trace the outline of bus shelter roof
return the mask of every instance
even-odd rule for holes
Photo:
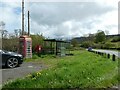
[[[46,39],[43,41],[55,42],[67,43],[71,43],[68,41],[59,40],[53,39]]]

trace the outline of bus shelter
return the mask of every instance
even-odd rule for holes
[[[64,56],[70,53],[70,48],[69,50],[70,46],[70,42],[66,41],[59,40],[53,39],[46,39],[44,40],[43,53],[46,54],[54,54],[60,56]]]

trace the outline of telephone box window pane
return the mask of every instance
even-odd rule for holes
[[[29,41],[27,41],[26,50],[26,57],[31,57],[31,42]]]

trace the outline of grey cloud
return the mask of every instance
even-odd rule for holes
[[[110,28],[118,27],[118,25],[108,25],[104,27],[108,28],[106,29],[112,29]]]
[[[82,3],[84,2],[76,3],[58,3],[52,2],[54,3],[33,3],[30,8],[31,12],[31,14],[32,20],[36,21],[38,24],[42,24],[53,25],[59,24],[66,21],[71,20],[81,21],[92,16],[93,18],[93,16],[97,16],[99,17],[100,15],[112,10],[113,10],[113,8],[107,7],[103,7],[94,2],[88,2]]]
[[[84,2],[78,3],[58,3],[52,2],[50,3],[32,3],[30,7],[31,14],[31,27],[33,31],[33,32],[38,33],[38,32],[43,33],[43,34],[45,37],[58,38],[65,38],[72,37],[81,36],[85,34],[89,33],[89,31],[93,28],[95,24],[97,24],[101,22],[98,18],[102,15],[115,9],[111,7],[101,6],[98,4],[94,2],[88,2],[82,3]],[[72,22],[71,27],[72,28],[68,28],[70,27],[62,24],[68,21]]]

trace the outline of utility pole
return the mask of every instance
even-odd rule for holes
[[[24,0],[22,0],[22,35],[24,35]]]
[[[28,36],[30,36],[30,26],[29,15],[29,10],[28,12]]]

